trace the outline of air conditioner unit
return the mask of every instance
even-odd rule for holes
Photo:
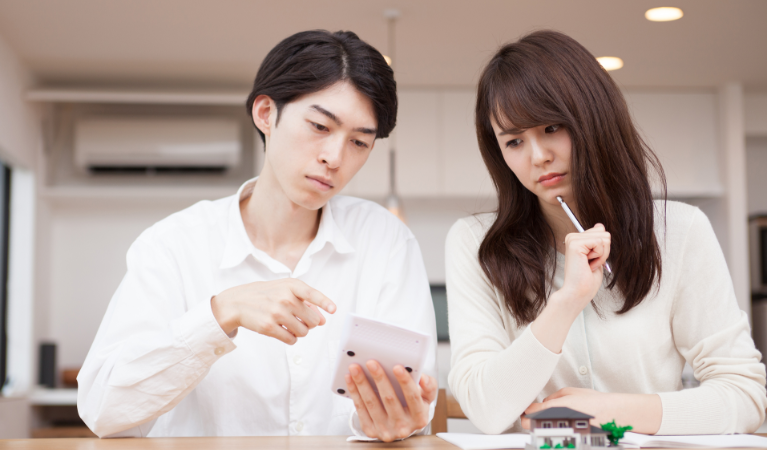
[[[82,117],[75,123],[74,138],[74,162],[78,168],[92,173],[110,172],[160,171],[169,172],[221,172],[237,166],[241,161],[241,127],[236,119],[221,117],[159,117]]]

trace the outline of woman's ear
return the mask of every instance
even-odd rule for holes
[[[266,137],[271,135],[270,134],[272,126],[275,120],[276,112],[275,104],[269,96],[265,95],[260,95],[255,98],[252,109],[252,118],[255,125]]]

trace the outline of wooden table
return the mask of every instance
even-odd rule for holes
[[[416,436],[403,441],[398,441],[391,443],[361,442],[346,442],[346,436],[330,436],[284,437],[207,437],[185,438],[138,438],[116,439],[77,438],[0,440],[0,450],[12,449],[17,450],[118,450],[141,449],[164,450],[206,450],[217,449],[240,450],[275,449],[306,450],[329,450],[342,449],[353,450],[414,449],[449,450],[459,448],[434,436]],[[724,450],[738,450],[736,449],[720,449]]]
[[[136,438],[114,439],[76,438],[0,440],[0,449],[29,450],[121,450],[139,449],[160,450],[203,450],[210,449],[249,450],[266,449],[317,450],[346,449],[350,450],[409,449],[459,449],[455,446],[434,436],[417,436],[404,440],[386,444],[373,442],[346,442],[346,436],[307,436],[303,437],[271,436],[262,437],[211,437],[179,438]]]

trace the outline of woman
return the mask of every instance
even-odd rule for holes
[[[596,423],[631,424],[638,433],[693,434],[752,432],[764,422],[766,404],[765,369],[751,339],[746,314],[738,308],[725,261],[707,217],[696,208],[678,202],[652,201],[650,177],[654,172],[665,194],[665,179],[658,160],[636,131],[621,93],[608,74],[585,48],[561,32],[539,31],[501,48],[484,70],[478,88],[476,123],[480,150],[499,194],[498,212],[461,219],[451,229],[446,243],[447,282],[452,359],[449,387],[472,422],[486,434],[519,430],[525,414],[560,405],[594,415]],[[701,386],[682,391],[681,373],[687,360]],[[587,231],[578,234],[556,197],[563,197]],[[603,271],[608,259],[612,273]]]

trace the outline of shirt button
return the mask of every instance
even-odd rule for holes
[[[224,352],[224,348],[222,347],[216,347],[218,348],[214,349],[214,354],[218,356],[223,354]]]
[[[586,366],[581,366],[579,369],[579,373],[582,375],[586,375],[588,372],[588,370]]]
[[[296,365],[300,365],[302,361],[302,358],[299,356],[295,356],[293,359],[294,364]],[[300,423],[299,424],[300,426]]]
[[[296,431],[301,432],[303,430],[304,426],[305,425],[301,422],[297,422],[296,426],[295,427]]]

